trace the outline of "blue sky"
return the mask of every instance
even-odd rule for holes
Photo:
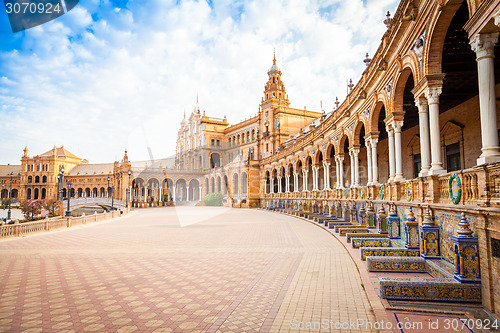
[[[364,68],[363,60],[366,52],[372,55],[379,45],[385,27],[383,23],[387,10],[394,12],[398,4],[396,0],[303,0],[281,1],[254,0],[244,1],[201,1],[159,0],[137,1],[81,0],[75,8],[58,19],[26,31],[12,34],[2,1],[0,8],[0,146],[0,164],[18,164],[25,144],[33,156],[63,144],[68,150],[93,163],[110,162],[123,156],[126,147],[132,160],[148,159],[148,145],[157,159],[175,154],[175,141],[184,110],[188,115],[195,106],[198,94],[200,108],[216,118],[225,116],[233,124],[257,113],[274,47],[292,107],[319,110],[321,100],[326,111],[332,110],[336,95],[342,100],[345,96],[347,78],[357,82]]]

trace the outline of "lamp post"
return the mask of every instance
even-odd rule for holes
[[[10,220],[11,218],[11,207],[12,189],[12,184],[13,172],[12,172],[8,175],[10,175],[10,188],[8,198],[9,205],[7,215],[7,219]]]
[[[67,217],[71,216],[70,207],[71,189],[72,184],[71,181],[68,181],[67,184],[68,199],[67,200],[67,208],[66,215]]]
[[[114,208],[114,186],[111,187],[112,197],[112,211]]]
[[[131,172],[131,171],[129,168],[128,174],[129,178],[128,176],[128,186],[126,190],[126,207],[128,210],[128,204],[129,194],[131,190],[130,189]]]
[[[60,168],[59,174],[58,177],[58,197],[57,199],[62,201],[62,190],[63,182],[64,166],[63,164]]]
[[[110,188],[109,186],[110,178],[108,175],[107,180],[107,198],[109,198],[109,192]]]

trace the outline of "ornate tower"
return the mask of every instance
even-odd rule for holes
[[[273,59],[273,66],[269,69],[268,74],[268,80],[265,86],[264,93],[263,104],[268,104],[268,102],[275,104],[283,105],[287,107],[289,106],[288,96],[286,95],[285,86],[281,79],[282,72],[276,64],[276,59],[274,54]]]

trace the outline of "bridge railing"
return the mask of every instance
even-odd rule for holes
[[[124,207],[126,206],[126,202],[121,200],[117,200],[115,198],[113,203],[111,198],[71,198],[70,201],[70,208],[74,207],[83,206],[89,204],[97,204],[110,205],[114,204],[114,206],[119,206]],[[67,204],[67,200],[66,198],[63,202],[63,207],[66,208]]]
[[[47,219],[31,222],[21,223],[10,225],[6,225],[0,226],[0,239],[3,238],[21,236],[33,233],[46,231],[65,228],[69,228],[74,225],[78,225],[108,220],[122,215],[120,211],[113,211],[99,214],[97,213],[86,216],[84,215],[77,217],[67,217]],[[126,209],[122,212],[126,214],[130,211]]]

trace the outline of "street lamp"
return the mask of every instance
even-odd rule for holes
[[[71,189],[72,184],[71,181],[68,181],[67,184],[68,199],[67,200],[67,208],[66,215],[67,217],[71,216],[70,207]]]
[[[114,184],[111,188],[112,196],[112,210],[114,210]]]
[[[109,193],[110,187],[109,186],[110,178],[108,175],[107,180],[107,185],[108,183],[107,188],[107,198],[109,198]]]
[[[9,205],[8,209],[7,218],[9,221],[11,218],[11,206],[12,190],[12,186],[13,172],[12,172],[8,175],[10,175],[10,188],[8,198]]]
[[[62,202],[62,192],[63,182],[64,166],[63,164],[60,168],[60,169],[58,177],[58,200],[61,200]]]
[[[128,210],[128,206],[129,192],[131,191],[130,188],[131,172],[131,171],[129,168],[128,174],[129,178],[128,176],[128,183],[129,183],[127,188],[126,191],[126,207]]]

